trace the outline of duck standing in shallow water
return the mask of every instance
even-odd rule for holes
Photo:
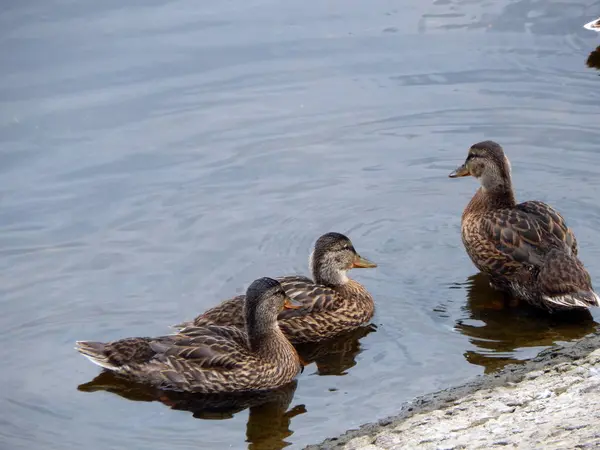
[[[284,307],[294,309],[279,282],[270,278],[262,278],[253,282],[247,290],[244,311],[245,329],[212,325],[203,327],[190,327],[185,335],[178,334],[153,338],[129,338],[107,343],[78,341],[77,350],[97,365],[139,382],[146,383],[165,389],[204,393],[240,392],[273,389],[291,382],[301,370],[302,366],[294,348],[278,327],[277,315]]]
[[[465,163],[450,174],[451,178],[469,176],[477,178],[481,185],[463,212],[461,224],[462,240],[471,259],[477,268],[490,276],[492,286],[537,306],[551,310],[588,308],[599,305],[600,298],[593,290],[590,276],[577,256],[577,244],[574,234],[560,214],[550,206],[540,201],[529,201],[516,204],[512,185],[510,164],[501,146],[493,141],[484,141],[470,147]]]
[[[281,311],[278,317],[280,327],[287,338],[294,344],[319,341],[331,338],[341,333],[350,331],[368,323],[374,315],[374,304],[372,296],[361,284],[348,278],[347,271],[353,268],[374,268],[376,264],[365,259],[358,254],[349,238],[340,233],[330,232],[322,236],[316,241],[314,250],[310,256],[309,265],[314,279],[301,276],[288,276],[277,278],[287,295],[300,304],[300,308]],[[244,296],[237,296],[224,302],[200,315],[192,321],[176,325],[184,335],[188,326],[200,326],[209,324],[230,325],[244,328],[243,309]]]

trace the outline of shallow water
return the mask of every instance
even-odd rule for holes
[[[600,188],[598,35],[581,27],[599,14],[600,2],[462,1],[280,2],[255,0],[205,4],[188,1],[83,2],[77,1],[17,2],[0,10],[0,263],[2,267],[0,332],[2,345],[0,442],[3,448],[85,449],[118,448],[298,448],[362,423],[387,416],[412,397],[530,357],[551,344],[582,337],[596,329],[600,314],[582,321],[559,321],[503,304],[470,263],[459,237],[460,214],[476,187],[474,179],[450,180],[446,175],[462,161],[470,144],[487,138],[501,142],[511,159],[518,198],[549,201],[567,217],[580,243],[580,254],[596,283],[600,285],[600,209],[596,198]],[[315,239],[327,230],[348,233],[360,253],[380,264],[377,269],[351,272],[375,295],[377,330],[336,342],[318,354],[293,386],[271,399],[245,403],[239,412],[208,411],[194,400],[174,398],[105,376],[91,382],[100,372],[72,349],[76,339],[104,340],[169,332],[168,325],[188,319],[217,302],[241,291],[257,276],[306,273],[308,253]]]

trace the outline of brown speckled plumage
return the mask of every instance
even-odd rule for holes
[[[452,173],[451,177],[471,175],[479,179],[481,185],[463,212],[461,226],[462,239],[469,256],[478,269],[490,275],[493,286],[533,304],[550,310],[580,308],[598,306],[598,297],[594,292],[589,274],[577,256],[577,240],[563,218],[555,209],[540,201],[529,201],[517,204],[513,193],[509,162],[500,146],[493,141],[485,141],[472,146],[465,164]]]
[[[283,310],[278,316],[280,328],[288,339],[294,344],[320,341],[357,328],[369,322],[375,312],[373,298],[361,284],[346,277],[345,272],[354,267],[375,267],[375,264],[368,261],[358,255],[347,236],[337,233],[327,233],[317,240],[311,260],[314,281],[304,276],[288,276],[278,278],[287,295],[302,306],[298,309]],[[230,325],[238,327],[244,327],[242,311],[244,296],[237,296],[224,302],[200,315],[193,320],[176,326],[185,332],[185,327],[211,324]]]
[[[246,296],[247,300],[244,313],[246,324],[245,329],[213,325],[187,328],[185,333],[153,338],[129,338],[107,343],[93,342],[78,342],[78,350],[96,364],[138,381],[151,384],[160,388],[203,393],[238,392],[276,388],[292,381],[302,368],[296,350],[285,337],[277,325],[276,315],[282,309],[286,296],[280,284],[272,279],[264,278],[255,281],[249,288]]]

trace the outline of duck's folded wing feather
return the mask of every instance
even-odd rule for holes
[[[564,242],[569,249],[576,255],[578,250],[575,236],[572,230],[567,225],[565,220],[561,214],[553,208],[545,203],[540,201],[528,201],[517,205],[518,209],[532,215],[536,218],[542,232],[549,233],[559,240]]]
[[[505,209],[507,210],[497,210],[487,214],[481,223],[481,233],[475,233],[475,247],[479,248],[477,255],[480,265],[486,266],[495,273],[507,274],[521,268],[523,264],[538,266],[542,264],[542,256],[544,252],[541,230],[535,219],[526,212]]]
[[[480,263],[490,268],[496,273],[508,273],[520,268],[523,264],[540,267],[544,262],[545,257],[551,249],[557,249],[568,253],[576,249],[576,243],[573,233],[566,225],[564,219],[552,208],[541,202],[525,202],[512,209],[502,209],[487,213],[481,224],[484,238],[475,244],[480,247],[479,257]]]
[[[196,327],[211,324],[234,326],[241,328],[245,327],[244,316],[243,312],[245,297],[244,295],[239,295],[223,302],[199,315],[194,320],[176,325],[174,327],[182,330],[189,326]]]
[[[196,368],[231,369],[238,367],[240,361],[247,357],[248,353],[247,339],[244,333],[237,328],[231,327],[208,326],[199,328],[188,327],[183,334],[176,335],[170,340],[155,341],[150,344],[160,360],[178,360],[179,364],[188,364]]]
[[[278,319],[281,320],[304,316],[314,313],[337,310],[342,300],[340,295],[333,289],[321,285],[315,284],[310,278],[299,276],[291,276],[278,279],[288,296],[301,305],[299,309],[285,309],[278,315]]]
[[[310,278],[303,276],[286,276],[277,278],[286,292],[292,299],[301,304],[301,309],[286,309],[279,314],[278,320],[304,316],[314,312],[335,310],[339,306],[340,296],[335,290],[324,286],[315,284]],[[198,316],[192,321],[174,326],[184,332],[187,327],[194,326],[198,327],[210,324],[233,326],[240,328],[245,328],[244,307],[245,295],[239,295],[223,302]]]
[[[196,327],[192,326],[185,329],[185,331],[181,333],[184,337],[178,337],[184,342],[190,342],[194,345],[204,345],[208,343],[217,345],[224,344],[236,346],[246,350],[248,343],[246,331],[237,327],[229,326],[207,325],[208,326]]]

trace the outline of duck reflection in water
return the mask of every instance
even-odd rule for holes
[[[545,314],[528,305],[492,288],[488,276],[481,273],[469,277],[467,282],[458,285],[467,289],[467,303],[463,309],[467,316],[456,321],[455,329],[469,338],[469,341],[478,349],[465,352],[464,357],[472,364],[482,366],[486,374],[496,371],[508,364],[524,362],[525,356],[518,358],[518,354],[527,348],[532,349],[538,346],[540,351],[544,348],[560,342],[566,342],[581,338],[595,331],[597,325],[589,311],[585,310],[551,315]],[[532,356],[529,351],[527,357]]]
[[[297,405],[289,409],[297,386],[296,380],[275,390],[249,393],[223,394],[194,394],[182,392],[160,390],[146,385],[131,382],[108,371],[104,371],[91,381],[79,386],[78,390],[86,392],[105,391],[116,394],[129,400],[150,402],[159,401],[172,409],[191,412],[194,418],[209,420],[218,420],[229,419],[239,412],[249,409],[249,414],[246,430],[248,449],[258,449],[279,450],[291,444],[284,440],[294,433],[290,429],[291,418],[307,412],[304,405]]]
[[[348,370],[356,365],[356,357],[362,350],[359,340],[377,330],[374,324],[369,325],[361,327],[328,340],[316,343],[297,344],[295,347],[299,355],[305,364],[315,363],[317,367],[317,373],[320,375],[346,375]]]
[[[218,420],[229,419],[239,412],[249,409],[246,433],[249,450],[258,449],[279,450],[291,444],[285,440],[294,433],[290,429],[291,420],[296,416],[307,412],[304,405],[290,407],[297,385],[297,380],[276,390],[251,393],[225,394],[193,394],[181,392],[160,390],[147,385],[131,382],[109,371],[104,371],[91,381],[79,386],[78,390],[85,392],[107,391],[118,395],[129,400],[150,402],[158,401],[175,410],[190,411],[195,418],[209,420]],[[318,375],[345,375],[349,369],[356,365],[356,356],[361,352],[360,339],[377,329],[374,324],[357,329],[332,339],[314,344],[297,345],[297,350],[305,364],[316,363]]]

